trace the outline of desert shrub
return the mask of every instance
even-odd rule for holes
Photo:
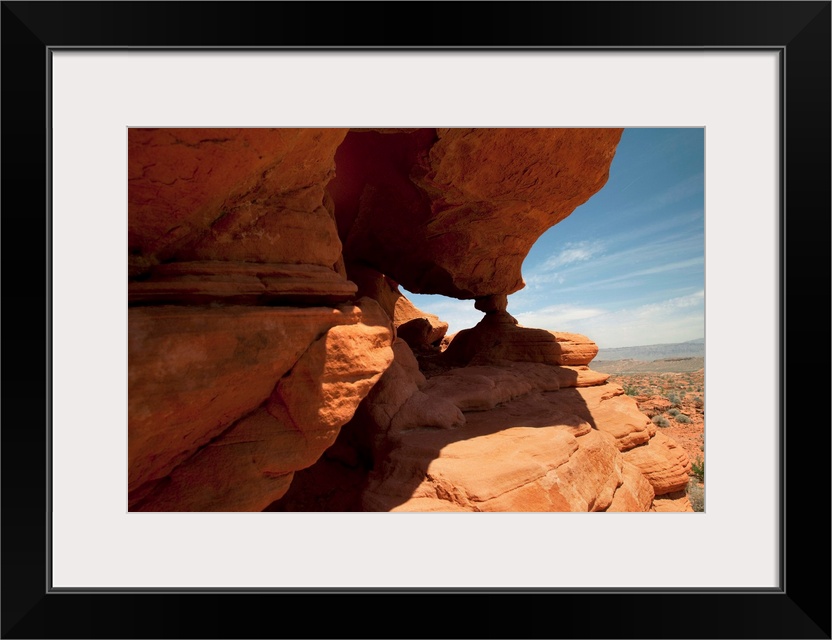
[[[693,401],[695,406],[698,408],[703,408],[704,404],[704,403],[701,397],[697,396],[696,396]]]
[[[680,397],[675,393],[670,393],[665,397],[674,405],[678,405],[682,402],[681,401]]]
[[[681,411],[677,408],[673,407],[674,408],[669,409],[667,413],[672,416],[677,416],[680,412]]]
[[[695,481],[690,481],[687,487],[687,494],[692,506],[694,512],[704,512],[704,488],[699,486]]]
[[[679,413],[681,414],[676,415],[675,418],[677,422],[685,424],[690,423],[691,423],[691,420],[689,416]]]
[[[639,394],[639,390],[636,386],[630,385],[623,385],[623,388],[626,395],[631,396],[636,396]]]
[[[697,461],[692,462],[692,469],[691,474],[697,478],[704,483],[704,459],[699,455],[696,460]]]
[[[657,415],[652,418],[652,422],[659,427],[669,427],[670,424],[666,417],[662,415]]]

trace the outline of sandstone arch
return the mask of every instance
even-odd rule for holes
[[[604,185],[622,129],[439,129],[379,130],[317,129],[131,129],[129,133],[128,248],[129,274],[129,508],[153,510],[260,510],[284,496],[296,472],[309,468],[345,434],[364,442],[358,449],[374,457],[374,474],[361,490],[360,508],[455,509],[603,509],[648,510],[655,494],[679,490],[688,461],[654,433],[621,393],[588,368],[592,341],[515,331],[506,322],[505,296],[522,287],[521,263],[541,233],[567,216]],[[440,366],[429,380],[420,371],[410,347],[396,338],[397,328],[414,348],[435,346],[442,337],[441,323],[402,303],[398,283],[410,290],[475,300],[492,328],[515,337],[513,354],[477,348],[462,371]],[[518,464],[492,477],[493,488],[515,476],[524,500],[512,502],[465,474],[474,458],[512,449],[507,431],[526,439],[548,437],[548,445],[516,447]],[[548,411],[558,419],[528,427],[484,421],[478,403],[505,411]],[[400,474],[424,474],[410,495],[388,499]],[[435,430],[434,445],[445,437],[456,453],[449,457],[417,437],[419,430]],[[567,341],[583,354],[572,363],[539,353],[562,353]],[[482,328],[457,354],[492,340]],[[439,474],[423,456],[414,468],[412,452],[421,448],[442,468]],[[550,451],[548,461],[538,468],[535,451]],[[583,472],[605,459],[592,479]],[[570,491],[553,492],[552,486],[567,483]],[[455,499],[448,486],[464,487]],[[461,429],[479,423],[480,432]],[[552,450],[552,437],[564,446]]]

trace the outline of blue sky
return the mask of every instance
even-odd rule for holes
[[[602,348],[681,342],[704,337],[704,128],[635,128],[625,129],[615,155],[607,184],[583,205],[540,237],[524,262],[522,272],[527,286],[508,297],[508,310],[523,326],[586,334]],[[483,317],[473,306],[473,301],[462,301],[439,296],[404,293],[417,307],[435,314],[450,324],[449,334],[474,325]]]

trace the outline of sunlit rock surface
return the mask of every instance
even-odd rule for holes
[[[128,504],[132,511],[366,510],[405,511],[690,511],[684,488],[691,465],[682,449],[657,430],[630,397],[589,366],[598,349],[588,336],[520,327],[508,311],[508,295],[523,286],[520,265],[536,239],[604,186],[622,129],[129,129],[128,222],[129,309]],[[477,326],[448,339],[446,322],[413,306],[399,288],[466,299],[486,315]]]

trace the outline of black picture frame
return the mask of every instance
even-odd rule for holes
[[[818,361],[825,372],[830,322],[830,2],[408,2],[386,3],[336,2],[2,2],[2,284],[4,356],[2,362],[2,566],[2,638],[494,637],[719,638],[830,638],[830,434],[826,391],[829,379],[815,380]],[[781,296],[781,534],[780,588],[771,590],[495,590],[321,590],[237,593],[230,590],[172,593],[145,591],[56,593],[49,588],[48,534],[49,524],[50,330],[49,299],[50,213],[49,86],[50,52],[64,47],[85,48],[327,47],[382,49],[390,47],[491,49],[558,48],[645,50],[688,48],[705,50],[766,49],[779,51],[783,84],[781,100]],[[737,500],[754,486],[737,487]]]

